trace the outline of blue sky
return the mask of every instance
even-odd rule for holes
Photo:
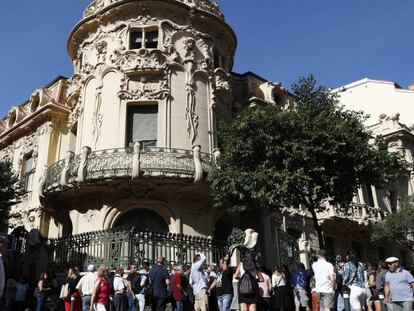
[[[253,0],[220,0],[219,2],[228,22],[234,29],[238,37],[238,47],[234,71],[241,73],[250,70],[272,81],[280,81],[288,87],[301,75],[314,74],[320,84],[336,87],[365,77],[395,81],[405,87],[414,80],[414,0],[408,0]],[[68,34],[78,20],[90,0],[27,0],[9,1],[1,0],[0,5],[0,116],[4,116],[12,106],[23,102],[29,97],[33,90],[46,84],[59,75],[72,76],[72,66],[66,51],[66,42]]]

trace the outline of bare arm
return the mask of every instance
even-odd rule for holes
[[[210,293],[210,291],[216,287],[217,282],[218,281],[214,280],[211,285],[209,289],[208,288],[208,293]]]
[[[96,297],[96,293],[100,285],[101,280],[99,279],[98,279],[95,284],[94,287],[93,292],[92,290],[91,303],[90,310],[92,311],[93,309],[94,304]]]
[[[134,295],[133,291],[132,290],[131,281],[127,281],[127,291],[133,295]]]
[[[384,288],[384,304],[387,304],[388,302],[388,300],[390,292],[390,288],[388,283],[385,283]]]
[[[241,270],[241,266],[240,263],[237,267],[237,268],[234,274],[234,278],[238,279],[240,278]]]

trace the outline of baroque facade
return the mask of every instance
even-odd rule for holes
[[[252,73],[236,74],[232,70],[237,41],[234,32],[226,22],[217,5],[207,0],[95,0],[87,8],[82,19],[69,34],[68,51],[74,66],[74,73],[70,78],[58,77],[49,84],[35,91],[26,103],[12,108],[6,117],[0,121],[0,158],[11,161],[20,178],[25,193],[22,202],[11,209],[10,229],[24,226],[27,230],[38,229],[44,237],[55,238],[118,227],[129,227],[196,236],[221,238],[232,222],[219,211],[213,209],[205,176],[220,153],[216,128],[219,120],[230,120],[234,106],[259,104],[286,105],[293,99],[281,84],[268,81]],[[346,248],[359,247],[362,257],[373,258],[378,255],[365,250],[367,232],[372,221],[381,221],[387,212],[391,212],[396,197],[389,192],[380,193],[372,187],[365,187],[356,194],[355,203],[344,211],[330,206],[320,215],[332,252],[343,252]],[[307,262],[312,249],[318,249],[316,236],[306,212],[286,209],[281,214],[256,219],[254,223],[241,219],[238,225],[254,228],[260,235],[263,262],[270,267],[278,262],[284,251],[293,258],[293,249],[284,249],[277,232],[281,229],[298,241],[297,252]],[[394,141],[412,144],[412,133],[399,123],[384,118],[384,124],[390,122],[401,129],[404,135],[390,134]]]

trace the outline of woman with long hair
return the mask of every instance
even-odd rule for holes
[[[48,296],[52,290],[49,280],[47,272],[42,272],[39,279],[36,290],[36,296],[37,300],[36,311],[43,311],[44,307],[46,301]]]
[[[344,279],[344,283],[349,287],[350,291],[349,301],[354,311],[358,311],[365,310],[366,299],[365,286],[365,268],[363,264],[357,260],[356,253],[352,250],[348,252],[348,261],[345,263],[343,275]]]
[[[272,276],[272,284],[273,294],[273,306],[277,311],[281,311],[288,310],[290,304],[289,303],[287,287],[287,280],[285,275],[283,271],[280,267],[275,267]]]
[[[98,277],[93,290],[91,299],[92,305],[91,303],[90,311],[107,311],[106,307],[108,306],[109,302],[109,298],[111,290],[111,286],[107,278],[108,273],[108,269],[104,266],[100,266],[97,271],[97,275]]]
[[[257,306],[260,302],[260,294],[258,282],[263,282],[263,276],[258,270],[255,258],[255,254],[251,252],[246,252],[243,257],[242,262],[238,267],[234,275],[235,279],[239,279],[238,288],[238,301],[240,305],[240,311],[257,311]]]
[[[376,267],[375,273],[371,274],[368,280],[368,283],[371,289],[372,293],[373,309],[376,311],[381,311],[382,309],[382,304],[381,300],[385,299],[384,298],[384,293],[385,273],[387,272],[385,269],[385,263],[383,260],[379,260]]]
[[[79,292],[76,288],[77,285],[81,277],[80,277],[78,268],[74,267],[69,269],[68,272],[65,282],[65,284],[68,284],[68,295],[64,301],[66,311],[71,311],[71,305],[73,298],[74,300],[74,311],[81,311],[81,297]]]

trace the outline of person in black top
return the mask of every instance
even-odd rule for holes
[[[65,300],[65,310],[67,311],[71,311],[71,297],[75,298],[75,306],[74,310],[77,311],[81,311],[81,298],[79,292],[76,288],[77,285],[81,277],[79,274],[79,269],[76,267],[68,269],[68,274],[65,280],[65,284],[68,284],[68,292],[69,292],[68,296]]]
[[[230,311],[230,308],[233,297],[233,277],[234,271],[229,266],[229,261],[228,257],[220,259],[220,271],[218,272],[216,277],[208,291],[209,294],[215,287],[217,298],[218,306],[220,311]]]

